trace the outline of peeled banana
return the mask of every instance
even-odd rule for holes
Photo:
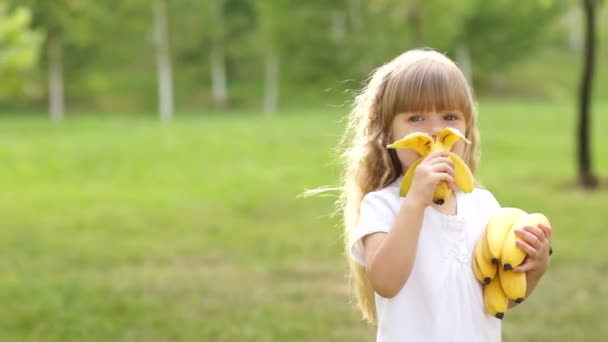
[[[454,145],[460,138],[467,143],[471,143],[458,130],[451,128],[444,128],[439,133],[435,141],[431,136],[425,133],[419,132],[412,133],[401,139],[391,144],[386,147],[395,149],[402,148],[407,148],[412,149],[422,156],[408,168],[403,178],[400,190],[400,195],[405,196],[410,187],[415,169],[424,158],[431,153],[439,151],[449,151],[449,157],[454,164],[455,172],[455,184],[464,192],[472,192],[474,185],[474,179],[472,173],[466,163],[456,154],[450,151]],[[438,184],[433,197],[433,202],[439,205],[443,204],[451,194],[451,190],[447,182],[443,181]]]
[[[522,229],[526,226],[537,226],[541,224],[549,225],[549,221],[543,214],[537,213],[533,213],[522,216],[514,222],[511,228],[505,237],[501,253],[501,260],[505,271],[508,271],[520,265],[526,257],[526,253],[518,247],[517,248],[516,242],[518,238],[514,231]]]
[[[400,195],[404,197],[411,185],[415,169],[420,163],[423,159],[424,158],[419,158],[421,159],[416,160],[407,170],[405,174],[401,183],[400,190]]]

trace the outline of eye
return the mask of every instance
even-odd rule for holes
[[[418,114],[414,115],[413,115],[408,118],[408,121],[411,122],[418,122],[423,120],[422,116]]]
[[[456,114],[452,113],[446,113],[444,116],[444,120],[449,121],[453,121],[458,120],[459,117]]]

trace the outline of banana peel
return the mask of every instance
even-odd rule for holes
[[[407,169],[402,181],[400,189],[400,196],[404,197],[410,188],[414,173],[416,168],[425,157],[432,153],[439,151],[445,151],[449,152],[449,157],[454,164],[455,172],[455,182],[459,189],[467,193],[472,192],[474,185],[474,179],[472,173],[466,163],[456,154],[450,151],[454,144],[461,139],[467,143],[471,143],[458,130],[451,128],[445,128],[439,132],[435,141],[428,133],[418,132],[412,133],[397,141],[391,144],[387,145],[387,148],[398,149],[403,148],[412,149],[422,156],[417,160]],[[438,185],[434,193],[433,200],[435,204],[442,205],[447,200],[452,191],[446,181],[441,181]]]

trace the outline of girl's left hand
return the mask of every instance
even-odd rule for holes
[[[540,224],[539,227],[529,226],[525,226],[523,229],[515,231],[516,235],[521,238],[516,241],[517,246],[525,252],[527,256],[523,263],[512,270],[516,272],[529,272],[538,277],[542,276],[548,268],[550,264],[552,229],[549,225]]]

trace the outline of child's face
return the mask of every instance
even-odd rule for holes
[[[456,129],[460,131],[464,136],[466,133],[466,123],[464,114],[456,109],[452,111],[436,112],[435,111],[418,113],[412,112],[400,113],[395,116],[392,123],[391,139],[391,143],[400,139],[413,132],[424,132],[430,135],[434,138],[443,128],[448,127]],[[418,153],[411,149],[397,149],[396,151],[404,170],[414,162],[421,157]],[[452,151],[462,157],[464,153],[465,147],[464,141],[460,140],[453,146]]]

